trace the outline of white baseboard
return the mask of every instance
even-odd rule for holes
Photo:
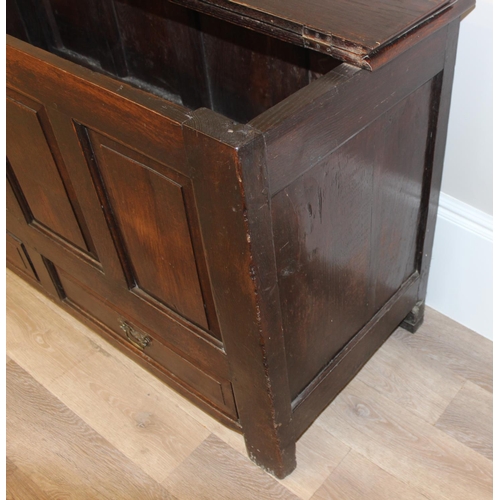
[[[441,192],[430,272],[426,304],[467,327],[488,338],[493,340],[493,217]]]

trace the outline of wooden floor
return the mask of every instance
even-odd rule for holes
[[[298,468],[284,481],[278,481],[247,460],[242,437],[222,426],[121,354],[96,335],[11,273],[7,275],[7,482],[8,498],[24,500],[65,499],[117,499],[238,500],[293,499],[378,500],[489,499],[492,495],[492,343],[429,309],[424,324],[415,336],[399,329],[298,442]]]

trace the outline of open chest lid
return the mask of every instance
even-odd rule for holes
[[[379,64],[371,63],[383,49],[397,44],[400,40],[430,24],[442,24],[451,20],[445,13],[452,10],[455,18],[474,5],[474,0],[170,0],[175,3],[225,20],[291,43],[307,47],[368,70],[375,69]],[[393,57],[386,54],[382,57],[385,63]],[[446,18],[439,21],[440,16]]]

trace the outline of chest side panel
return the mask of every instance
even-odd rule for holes
[[[417,268],[417,240],[430,111],[431,81],[393,107],[273,197],[272,206],[278,274],[291,392],[295,398],[393,295]]]

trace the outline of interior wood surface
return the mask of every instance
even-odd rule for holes
[[[155,378],[8,270],[7,279],[7,498],[38,499],[62,498],[149,499],[345,499],[478,500],[492,498],[492,421],[491,417],[492,343],[429,308],[422,329],[413,335],[399,329],[297,442],[297,470],[280,482],[252,463],[246,456],[242,436],[227,429]]]

